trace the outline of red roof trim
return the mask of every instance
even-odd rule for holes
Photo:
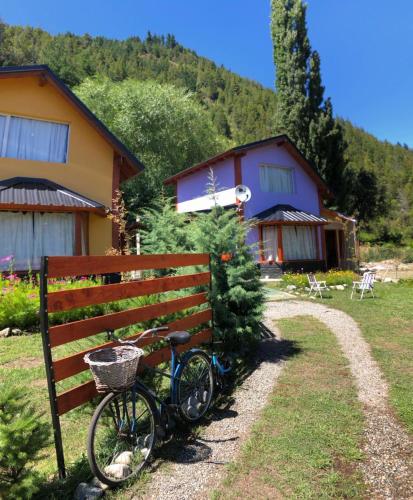
[[[236,147],[212,157],[205,161],[188,168],[170,177],[164,181],[165,185],[176,183],[180,179],[186,176],[190,175],[199,170],[201,170],[227,158],[237,156],[244,156],[248,150],[274,143],[281,147],[282,146],[286,146],[289,152],[318,186],[320,191],[328,195],[331,194],[326,184],[318,174],[315,169],[299,150],[295,144],[291,141],[287,135],[281,135],[239,146]]]

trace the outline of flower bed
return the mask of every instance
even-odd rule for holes
[[[318,281],[326,281],[327,286],[346,285],[351,286],[353,281],[357,281],[360,277],[352,271],[342,271],[332,270],[325,273],[316,273],[315,276]],[[287,273],[282,276],[282,286],[294,285],[298,288],[304,288],[309,286],[307,276],[306,274],[299,274]]]
[[[20,278],[14,274],[10,274],[6,276],[0,275],[0,330],[6,328],[17,328],[27,331],[39,331],[39,314],[40,302],[38,281],[32,277],[25,279]],[[52,320],[52,324],[59,324],[68,321],[73,321],[102,314],[106,312],[121,310],[123,308],[121,304],[117,303],[92,306],[54,314]],[[49,291],[55,291],[63,288],[65,289],[95,286],[101,284],[101,280],[92,280],[85,278],[69,281],[61,280],[50,280],[49,285]]]

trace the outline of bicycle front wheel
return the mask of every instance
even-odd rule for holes
[[[208,355],[202,351],[192,351],[183,361],[181,367],[177,376],[178,380],[177,385],[177,400],[179,412],[182,419],[189,422],[194,422],[200,420],[207,412],[211,404],[213,393],[214,382],[210,359]]]
[[[119,393],[111,393],[104,398],[95,410],[89,429],[87,448],[90,467],[94,475],[102,482],[110,486],[115,487],[121,483],[136,476],[149,459],[155,445],[156,437],[157,410],[155,404],[150,396],[140,389],[132,389]]]

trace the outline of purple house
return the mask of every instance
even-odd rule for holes
[[[236,203],[235,186],[246,185],[252,193],[251,199],[242,206],[242,216],[257,222],[248,236],[249,243],[256,243],[257,262],[261,265],[265,275],[274,271],[297,270],[301,269],[310,270],[333,268],[350,268],[354,266],[357,248],[354,219],[324,208],[323,199],[332,198],[328,187],[290,139],[285,134],[233,148],[185,170],[167,179],[164,183],[175,185],[177,210],[181,212],[194,212],[204,210],[208,204],[207,188],[209,173],[211,167],[219,187],[217,202],[224,206],[230,206]]]

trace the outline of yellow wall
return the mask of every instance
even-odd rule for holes
[[[0,78],[0,113],[18,115],[31,118],[37,118],[69,124],[69,136],[68,159],[66,164],[13,159],[9,158],[0,158],[0,180],[18,176],[46,178],[62,185],[107,206],[111,206],[112,194],[113,149],[83,117],[78,110],[61,95],[50,83],[40,87],[38,77],[26,77],[22,78]],[[111,245],[111,221],[91,214],[90,219],[90,254],[103,254]]]

